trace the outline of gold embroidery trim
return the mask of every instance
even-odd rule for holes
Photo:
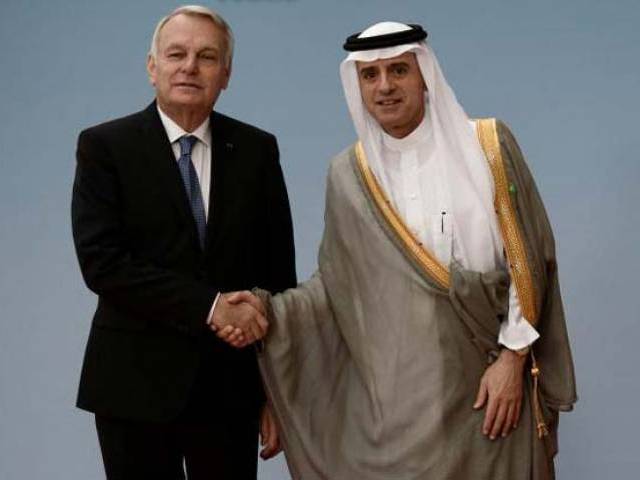
[[[477,131],[480,142],[488,161],[494,179],[495,189],[494,205],[496,210],[510,267],[511,277],[514,282],[524,318],[535,328],[538,321],[533,280],[527,259],[522,235],[518,226],[514,208],[509,193],[509,186],[499,141],[495,119],[482,119],[477,121]],[[532,407],[535,419],[538,438],[541,439],[548,434],[548,428],[544,420],[539,389],[539,379],[541,372],[535,357],[533,349],[530,350],[532,384]]]
[[[535,328],[538,321],[533,280],[527,259],[523,237],[518,225],[514,209],[509,192],[509,186],[499,141],[497,130],[496,118],[477,120],[477,131],[479,139],[490,166],[495,185],[495,196],[494,203],[501,230],[508,262],[510,266],[511,277],[514,282],[524,318]]]
[[[450,277],[448,269],[443,265],[430,253],[423,246],[407,227],[393,207],[383,191],[368,164],[361,142],[358,142],[355,146],[355,151],[358,167],[365,181],[365,185],[371,193],[375,203],[386,221],[401,241],[414,260],[443,288],[449,289],[450,281]]]

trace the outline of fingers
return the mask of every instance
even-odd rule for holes
[[[280,450],[280,446],[279,437],[276,425],[268,406],[266,407],[261,420],[261,443],[264,447],[260,453],[261,458],[266,460],[276,455]]]
[[[245,309],[241,319],[238,324],[242,329],[245,334],[252,342],[262,338],[265,336],[268,328],[268,324],[265,318],[251,307],[245,304],[241,304],[237,308]]]
[[[231,292],[227,293],[227,301],[232,304],[239,304],[247,301],[247,298],[252,295],[251,292],[244,290],[245,291],[241,291]]]
[[[281,449],[279,441],[277,437],[272,434],[269,439],[266,443],[265,447],[261,450],[260,455],[265,461],[273,457],[279,453]]]
[[[261,333],[260,339],[264,337],[267,333],[268,329],[268,323],[264,315],[263,316],[262,314],[257,316],[256,320]]]
[[[216,335],[223,340],[228,342],[236,340],[238,336],[242,335],[242,330],[237,328],[232,325],[228,325],[216,331]]]
[[[262,338],[266,335],[268,328],[268,323],[265,317],[248,304],[244,303],[235,307],[243,310],[243,315],[242,319],[239,323],[239,325],[245,333],[247,335],[252,337],[252,342]]]
[[[500,435],[505,438],[511,431],[517,427],[517,422],[519,418],[521,406],[521,400],[505,401],[500,401],[489,398],[483,426],[483,434],[488,436],[492,441]]]
[[[249,327],[252,333],[255,338],[254,341],[262,338],[266,335],[268,328],[268,323],[266,319],[266,311],[262,302],[260,299],[249,291],[238,291],[230,294],[226,297],[228,302],[233,305],[237,305],[246,304],[252,307],[256,312],[254,321],[257,325],[258,330],[253,326]]]
[[[242,328],[246,338],[251,344],[264,336],[261,329],[256,322],[252,320],[249,320],[242,323]]]
[[[261,440],[261,444],[263,447],[260,453],[261,458],[266,459],[270,458],[273,454],[276,448],[271,422],[266,420]]]
[[[256,339],[253,332],[246,333],[240,328],[232,325],[228,325],[222,329],[217,331],[216,334],[219,338],[237,348],[244,347],[256,341]]]
[[[217,306],[214,312],[212,330],[216,331],[218,337],[237,348],[245,346],[263,338],[266,334],[268,329],[268,322],[260,310],[264,311],[261,301],[247,290],[230,294],[224,294],[222,301]]]
[[[228,325],[221,329],[217,331],[216,335],[221,339],[228,343],[237,348],[243,347],[247,345],[246,339],[241,329],[230,325]]]
[[[504,403],[499,404],[495,419],[493,424],[491,427],[489,436],[491,440],[494,440],[500,433],[504,424],[507,414],[508,409],[508,405]]]
[[[479,409],[483,407],[486,401],[488,395],[488,391],[485,379],[484,380],[484,376],[481,381],[473,408],[475,409]]]
[[[522,399],[521,401],[521,398],[516,401],[516,405],[514,414],[513,427],[514,429],[517,428],[519,422],[521,411]]]
[[[498,409],[494,423],[490,431],[490,437],[493,441],[499,434],[503,437],[506,437],[511,431],[517,427],[517,422],[516,418],[519,417],[521,405],[521,401],[515,401],[511,402],[505,402],[501,403]]]
[[[271,425],[267,418],[269,415],[266,410],[270,407],[265,406],[262,413],[260,423],[260,443],[262,446],[266,446],[270,433]]]
[[[220,338],[226,341],[228,340],[231,335],[234,331],[234,327],[232,325],[228,325],[216,331],[216,335]]]
[[[242,347],[246,345],[246,337],[241,329],[235,326],[233,332],[230,336],[228,342],[233,346],[238,348]]]
[[[498,412],[498,404],[493,397],[489,397],[485,414],[485,417],[483,425],[483,432],[486,436],[490,434]]]
[[[502,429],[502,437],[506,437],[511,430],[514,426],[513,422],[515,414],[516,407],[515,402],[508,405],[507,412],[504,423]]]
[[[522,402],[523,388],[522,382],[523,376],[523,360],[507,350],[503,350],[496,361],[489,366],[482,378],[480,387],[474,408],[478,408],[486,403],[486,410],[482,428],[482,432],[493,440],[499,435],[506,436],[518,423],[520,416]]]
[[[244,333],[241,329],[237,327],[233,327],[233,331],[231,335],[229,336],[231,337],[230,340],[234,341],[239,339],[243,339],[244,335]]]
[[[242,303],[247,303],[259,312],[262,316],[266,316],[266,311],[262,302],[259,298],[249,291],[245,291],[232,292],[227,298],[228,302],[234,305]]]
[[[266,316],[266,310],[260,298],[253,294],[249,292],[246,293],[250,293],[244,302],[248,303],[259,312],[262,316]]]
[[[231,323],[242,329],[250,344],[266,335],[268,328],[268,323],[263,312],[264,308],[260,300],[248,291],[243,291],[230,294],[227,298],[232,310],[231,314],[233,317]],[[238,301],[234,304],[231,300]],[[259,307],[257,309],[254,305]]]
[[[252,343],[259,339],[263,338],[266,332],[260,324],[257,316],[258,314],[254,315],[250,313],[244,315],[240,318],[238,320],[237,324],[242,330],[245,336],[250,343]],[[252,307],[246,307],[248,309]]]

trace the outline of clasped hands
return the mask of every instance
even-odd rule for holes
[[[265,308],[260,299],[249,291],[240,291],[221,294],[216,305],[210,327],[218,337],[236,348],[241,348],[251,344],[261,339],[266,335],[268,327]]]

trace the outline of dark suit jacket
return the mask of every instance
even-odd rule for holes
[[[223,408],[256,411],[263,397],[253,347],[238,350],[228,346],[207,329],[206,320],[216,294],[259,286],[276,293],[296,284],[291,216],[275,136],[215,112],[211,113],[212,145],[212,173],[209,217],[204,251],[200,248],[195,225],[177,164],[154,102],[143,111],[84,130],[79,136],[72,206],[73,235],[82,273],[89,288],[99,296],[86,350],[77,403],[78,407],[104,415],[142,420],[159,421],[175,418],[189,405],[199,405],[203,412]]]

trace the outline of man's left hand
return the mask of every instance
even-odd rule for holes
[[[523,392],[523,371],[526,358],[504,348],[495,362],[487,368],[481,380],[476,400],[473,408],[479,409],[487,405],[483,427],[483,434],[487,435],[493,440],[499,435],[506,436],[511,430],[516,428],[520,415]]]
[[[282,449],[280,441],[278,428],[270,406],[267,403],[263,408],[260,421],[260,443],[264,448],[260,451],[260,455],[263,460],[267,460],[277,455]]]

